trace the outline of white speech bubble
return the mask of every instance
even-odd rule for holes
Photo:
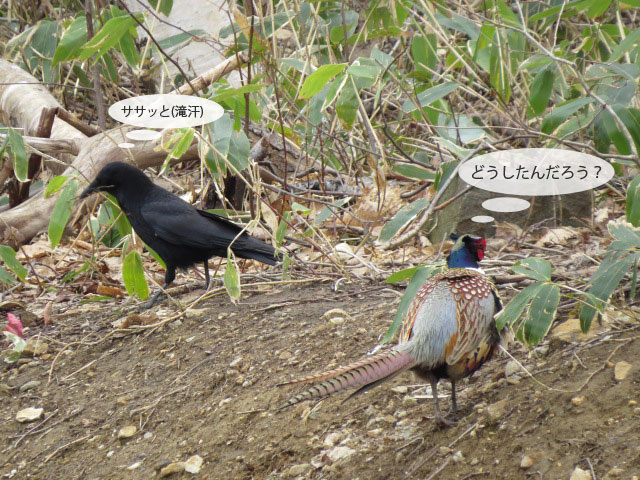
[[[120,122],[134,126],[150,128],[177,128],[192,127],[209,123],[218,119],[224,114],[224,109],[217,103],[204,98],[186,95],[164,94],[154,94],[134,97],[122,100],[110,106],[108,112],[111,117]]]
[[[515,212],[524,210],[530,207],[530,203],[526,200],[513,197],[498,197],[486,200],[482,203],[482,207],[488,210],[496,212]]]
[[[483,215],[479,215],[471,218],[471,221],[478,223],[489,223],[493,221],[494,221],[494,217]]]
[[[504,194],[531,196],[560,195],[593,189],[609,181],[614,176],[614,169],[609,163],[594,156],[569,150],[533,148],[494,152],[476,157],[464,163],[459,170],[459,177],[468,184],[481,189]]]
[[[161,132],[154,130],[142,129],[137,130],[128,131],[125,135],[126,137],[132,140],[141,141],[149,141],[154,140],[161,137]]]

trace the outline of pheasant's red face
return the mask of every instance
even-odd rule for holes
[[[479,261],[483,260],[485,249],[486,251],[486,240],[483,238],[479,238],[472,243],[475,247],[476,251],[476,255]]]

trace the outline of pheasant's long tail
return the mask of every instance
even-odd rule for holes
[[[288,400],[281,408],[285,408],[306,400],[321,398],[348,388],[359,388],[363,391],[368,390],[367,385],[373,387],[394,376],[398,373],[415,365],[414,359],[407,353],[401,352],[394,349],[390,349],[372,357],[347,366],[298,380],[281,384],[280,386],[312,382],[327,379],[321,383],[316,385]]]

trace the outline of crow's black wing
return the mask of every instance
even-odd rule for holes
[[[145,201],[141,208],[141,212],[144,219],[150,226],[156,236],[171,244],[205,249],[216,248],[222,248],[226,249],[242,229],[227,221],[223,222],[201,216],[195,207],[176,197],[165,197]]]
[[[141,209],[142,216],[152,229],[156,236],[171,244],[209,250],[213,253],[220,255],[233,242],[232,249],[235,254],[243,258],[252,258],[272,265],[278,262],[273,247],[243,232],[241,227],[226,219],[215,214],[197,209],[181,199],[172,195],[158,195],[147,199]]]

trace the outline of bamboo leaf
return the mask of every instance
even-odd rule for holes
[[[145,300],[148,296],[148,287],[143,268],[142,259],[139,253],[134,250],[127,254],[124,260],[122,268],[123,281],[129,295],[131,296],[135,294],[141,299]]]
[[[77,179],[70,180],[59,195],[50,218],[48,233],[52,249],[58,245],[61,239],[67,223],[71,215],[73,203],[76,195],[78,183]]]
[[[10,247],[6,245],[0,245],[0,256],[6,265],[20,280],[24,281],[26,277],[27,271],[23,265],[17,260],[16,256],[16,252]]]
[[[241,293],[241,288],[238,268],[235,262],[233,254],[229,248],[228,251],[227,259],[223,283],[228,294],[233,303],[235,303],[239,300]]]
[[[320,66],[320,67],[305,79],[299,94],[299,99],[306,99],[310,98],[321,91],[328,82],[335,76],[343,71],[347,67],[348,63],[343,63],[341,64],[329,64]]]
[[[499,331],[500,331],[507,325],[514,325],[520,317],[532,298],[537,294],[542,287],[543,283],[538,282],[528,286],[516,295],[496,316],[496,324]]]
[[[627,221],[631,223],[635,227],[640,226],[640,175],[636,175],[627,188],[626,203],[626,213]]]
[[[424,209],[429,205],[429,200],[422,198],[420,198],[400,210],[383,226],[378,239],[381,242],[387,242],[397,234],[401,229],[415,218]]]
[[[553,284],[543,284],[531,301],[528,317],[523,327],[524,331],[524,339],[531,345],[537,345],[546,334],[550,328],[556,313],[560,298],[560,290],[558,286]]]
[[[14,172],[16,177],[20,182],[24,182],[28,180],[28,156],[26,152],[24,141],[22,136],[12,128],[8,128],[8,145],[12,152]]]

